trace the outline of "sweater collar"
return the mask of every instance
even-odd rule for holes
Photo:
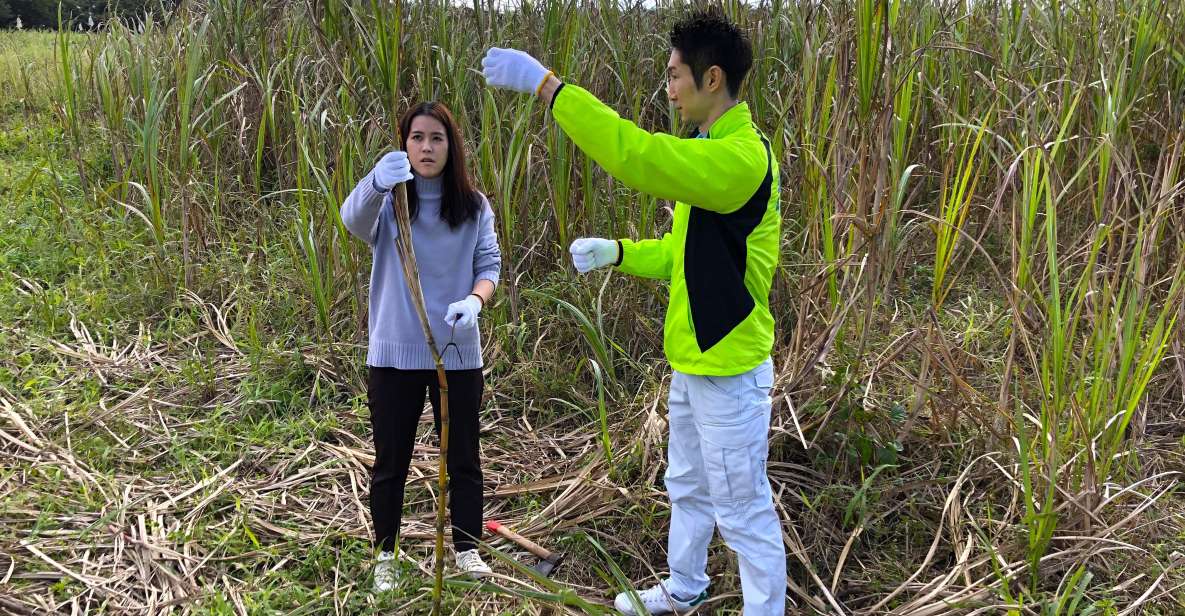
[[[414,176],[416,195],[421,198],[438,198],[442,196],[443,188],[443,174],[434,178],[425,178],[418,175]]]

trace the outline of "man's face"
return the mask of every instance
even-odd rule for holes
[[[706,93],[697,86],[689,65],[683,62],[679,49],[673,49],[666,68],[668,98],[685,122],[692,124],[700,124],[706,119],[710,109],[710,101]]]

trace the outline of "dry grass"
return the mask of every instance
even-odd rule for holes
[[[326,404],[338,417],[298,446],[238,435],[210,457],[210,423],[236,424],[253,419],[240,387],[253,368],[225,326],[224,309],[189,296],[204,316],[204,330],[176,341],[98,340],[74,321],[70,340],[28,338],[28,342],[72,376],[44,390],[36,408],[7,391],[0,392],[0,439],[7,468],[0,489],[6,533],[0,537],[0,587],[13,591],[0,607],[12,613],[96,612],[171,613],[222,598],[238,613],[251,613],[244,599],[315,551],[335,552],[331,570],[318,572],[320,612],[350,613],[368,604],[364,546],[371,532],[365,497],[372,451],[357,406]],[[907,471],[877,496],[884,504],[854,527],[802,503],[826,495],[829,477],[802,462],[800,434],[790,409],[782,405],[774,422],[772,444],[784,454],[770,465],[770,476],[784,520],[784,539],[796,568],[789,585],[795,605],[820,613],[899,614],[991,613],[1006,606],[997,596],[1002,586],[1023,584],[1027,563],[1000,553],[1016,540],[1015,524],[1022,515],[1016,466],[994,452],[971,459],[954,475],[934,463]],[[573,551],[557,580],[592,604],[607,605],[612,596],[598,576],[597,554],[573,537],[591,535],[642,581],[664,570],[660,525],[637,531],[638,511],[660,512],[666,507],[659,483],[662,439],[613,435],[619,449],[642,444],[638,471],[624,478],[605,465],[596,434],[564,420],[538,426],[512,409],[519,401],[494,390],[483,423],[488,519],[498,519],[543,543]],[[1099,523],[1087,536],[1068,531],[1054,537],[1054,548],[1041,560],[1042,576],[1062,577],[1084,562],[1111,567],[1117,553],[1129,553],[1106,592],[1131,615],[1170,596],[1182,582],[1170,574],[1137,568],[1151,556],[1149,538],[1178,535],[1183,529],[1164,499],[1178,484],[1181,455],[1168,451],[1138,484],[1114,488],[1089,515]],[[427,412],[413,460],[403,547],[422,570],[395,611],[418,614],[430,592],[436,454]],[[480,589],[452,586],[456,609],[484,613],[545,610]],[[210,388],[166,384],[162,375],[180,372],[182,358],[204,352],[213,360]],[[627,425],[662,424],[658,391],[644,393],[620,419]],[[330,362],[314,348],[296,349],[314,382],[338,382]],[[904,532],[917,535],[897,538],[899,578],[891,584],[885,555],[860,540],[872,533],[883,543]],[[498,562],[497,584],[516,591],[548,592],[523,573]],[[104,393],[90,409],[55,413],[89,382],[102,382]],[[102,462],[89,463],[84,442],[99,432],[116,448]],[[718,562],[712,568],[726,588],[736,577]],[[735,589],[703,609],[737,604]],[[491,544],[528,564],[530,557],[501,542]],[[176,460],[178,449],[200,458],[197,464]],[[1150,451],[1177,434],[1147,441]],[[985,517],[984,503],[1007,504]],[[1075,503],[1068,499],[1060,506],[1067,515]],[[784,371],[779,384],[794,378]]]

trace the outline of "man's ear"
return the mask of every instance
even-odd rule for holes
[[[724,71],[717,65],[711,65],[705,72],[704,81],[705,89],[709,92],[716,92],[726,87]]]

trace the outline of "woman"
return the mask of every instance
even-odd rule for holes
[[[420,271],[420,279],[433,337],[441,347],[449,390],[450,438],[447,463],[454,546],[458,568],[476,578],[491,572],[475,548],[481,533],[483,500],[479,448],[479,410],[484,385],[477,315],[495,292],[501,260],[491,207],[484,195],[473,188],[466,169],[463,143],[451,112],[442,103],[426,102],[413,107],[400,120],[403,150],[389,153],[360,181],[341,208],[346,229],[372,246],[373,256],[369,302],[368,397],[375,447],[370,503],[379,558],[374,572],[376,592],[388,590],[394,586],[396,541],[400,527],[405,485],[426,391],[431,401],[439,435],[439,388],[433,360],[404,275],[394,240],[398,232],[394,216],[392,190],[398,183],[406,183],[412,242]]]

